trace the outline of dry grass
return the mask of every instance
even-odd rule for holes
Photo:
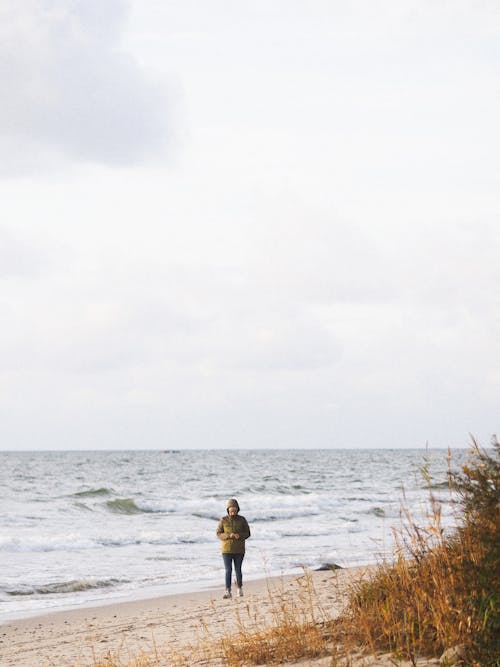
[[[317,603],[317,597],[311,575],[306,573],[296,581],[297,590],[291,591],[267,589],[271,605],[270,618],[260,620],[256,613],[252,614],[247,606],[246,615],[237,610],[238,631],[220,642],[224,662],[231,667],[237,667],[247,664],[281,664],[301,658],[313,658],[328,655],[331,648],[329,639],[330,635],[329,628],[330,621],[325,613]]]
[[[248,606],[236,607],[237,629],[216,639],[207,627],[195,645],[181,649],[178,655],[161,655],[156,648],[152,655],[140,654],[123,663],[111,656],[95,661],[93,667],[145,667],[201,664],[230,666],[283,664],[305,658],[331,656],[331,665],[350,665],[352,656],[361,652],[375,654],[390,652],[397,659],[409,660],[415,666],[421,656],[439,656],[447,648],[461,644],[466,652],[465,664],[475,667],[500,666],[499,569],[500,447],[496,446],[493,457],[482,451],[474,441],[469,462],[458,475],[450,475],[450,488],[459,499],[461,512],[458,527],[451,536],[442,530],[440,506],[429,487],[430,510],[426,527],[418,526],[403,505],[403,526],[395,531],[397,547],[393,562],[380,564],[370,581],[362,580],[351,585],[347,606],[340,619],[332,619],[319,607],[311,576],[306,573],[298,579],[296,591],[269,589],[270,614],[264,617]]]
[[[451,536],[442,531],[440,507],[430,490],[430,512],[428,525],[422,529],[413,522],[405,508],[405,524],[396,534],[398,549],[394,563],[381,565],[372,581],[354,587],[347,615],[352,635],[372,651],[389,650],[414,662],[419,655],[439,656],[445,649],[457,645],[464,645],[469,665],[500,665],[499,582],[500,551],[499,546],[500,464],[498,447],[493,458],[474,444],[470,461],[459,475],[450,475],[450,483],[460,499],[462,513],[458,529]]]
[[[188,667],[191,663],[191,659],[185,651],[177,653],[168,652],[170,653],[161,652],[155,647],[151,652],[141,651],[133,655],[122,656],[118,653],[109,652],[104,656],[99,657],[94,656],[91,667]],[[88,665],[84,665],[77,663],[76,667],[89,667]]]

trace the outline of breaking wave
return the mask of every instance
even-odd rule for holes
[[[152,511],[152,510],[146,508],[142,508],[138,506],[134,500],[129,498],[117,498],[119,499],[111,500],[106,502],[106,507],[113,513],[130,515],[144,513],[148,513]]]
[[[127,583],[127,580],[110,579],[106,580],[74,580],[59,582],[55,582],[42,585],[27,586],[22,586],[16,589],[5,589],[5,593],[10,596],[52,595],[57,594],[64,594],[80,592],[96,589],[109,588],[121,583]]]
[[[89,538],[68,535],[66,536],[54,536],[54,538],[38,536],[31,536],[22,538],[10,537],[7,536],[0,540],[0,552],[20,553],[23,552],[45,552],[60,551],[73,552],[87,549],[95,547],[95,541]]]
[[[103,488],[91,489],[87,490],[78,492],[72,495],[76,497],[91,497],[111,495],[115,492],[111,489],[106,487],[101,487]]]

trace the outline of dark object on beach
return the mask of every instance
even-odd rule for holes
[[[316,568],[315,567],[315,571],[325,571],[332,570],[343,569],[342,567],[337,564],[333,563],[325,563]]]

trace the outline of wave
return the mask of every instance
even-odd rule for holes
[[[300,484],[276,484],[272,486],[264,484],[257,484],[241,488],[239,492],[239,496],[257,496],[263,494],[268,494],[271,492],[276,495],[308,495],[312,493],[312,490]]]
[[[83,502],[75,502],[74,505],[77,508],[81,510],[83,510],[87,512],[93,512],[94,510]]]
[[[127,498],[117,498],[119,499],[111,500],[106,502],[106,507],[113,513],[130,515],[144,513],[150,513],[152,510],[145,507],[139,507],[133,499]]]
[[[72,580],[60,582],[56,582],[42,585],[25,586],[15,589],[5,589],[5,593],[9,596],[53,595],[56,594],[64,594],[88,591],[95,589],[107,588],[115,586],[122,583],[127,583],[128,580],[109,579],[107,580]]]
[[[87,551],[105,548],[122,547],[137,545],[168,546],[173,545],[213,543],[216,537],[211,531],[202,534],[184,532],[173,535],[162,536],[160,535],[130,534],[118,537],[89,537],[85,539],[77,536],[59,536],[52,538],[30,538],[22,540],[10,537],[0,540],[0,553],[43,553],[60,551],[67,552]]]
[[[300,537],[298,538],[308,537],[330,536],[335,531],[304,531],[299,530],[295,531],[285,531],[280,534],[281,537]]]
[[[111,547],[119,547],[133,545],[141,545],[164,546],[187,544],[202,544],[215,542],[215,534],[197,535],[195,536],[187,533],[173,536],[163,537],[146,536],[140,535],[137,537],[128,537],[114,539],[110,538],[104,538],[100,539],[96,542],[96,546]]]
[[[447,481],[436,482],[430,483],[429,488],[433,490],[446,489],[450,489],[450,485],[452,488],[452,485],[450,484],[450,480],[445,480]]]
[[[195,518],[207,519],[215,521],[220,521],[218,520],[222,517],[221,516],[214,513],[204,512],[192,512],[192,516],[197,517]]]
[[[246,518],[252,523],[266,522],[269,521],[285,520],[310,517],[319,515],[321,513],[319,508],[310,507],[312,508],[299,508],[295,510],[291,509],[276,510],[256,512],[250,512],[246,514]]]
[[[287,493],[261,494],[248,498],[243,507],[241,512],[250,522],[281,520],[300,518],[317,515],[329,510],[337,511],[340,504],[339,500],[326,494],[311,493],[299,488],[298,484],[295,488],[287,487]],[[150,499],[118,498],[106,501],[104,505],[106,510],[121,514],[157,513],[189,516],[214,521],[218,521],[225,513],[225,500],[215,496],[201,496],[197,498],[182,498]]]
[[[105,487],[95,489],[91,489],[84,491],[78,492],[73,494],[73,496],[78,497],[89,497],[102,496],[111,495],[114,493],[113,489]]]
[[[384,517],[386,516],[386,512],[381,507],[375,506],[369,509],[367,513],[378,517]]]
[[[107,501],[105,504],[106,508],[115,513],[129,514],[150,513],[154,513],[173,514],[182,511],[183,507],[183,503],[169,503],[165,504],[164,502],[151,500],[152,501],[137,500],[130,498],[118,498],[116,499]]]
[[[95,541],[90,538],[85,538],[75,535],[66,535],[64,536],[57,536],[52,538],[36,537],[28,537],[24,539],[20,539],[15,537],[6,537],[0,540],[0,552],[20,553],[29,552],[41,552],[64,551],[72,552],[82,550],[90,549],[95,547]]]

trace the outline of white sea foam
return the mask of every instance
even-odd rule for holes
[[[72,535],[63,536],[61,535],[50,538],[43,536],[30,536],[16,537],[4,535],[0,537],[0,551],[5,552],[18,553],[23,551],[28,552],[40,552],[61,551],[66,552],[83,550],[95,548],[98,546],[93,540]]]

